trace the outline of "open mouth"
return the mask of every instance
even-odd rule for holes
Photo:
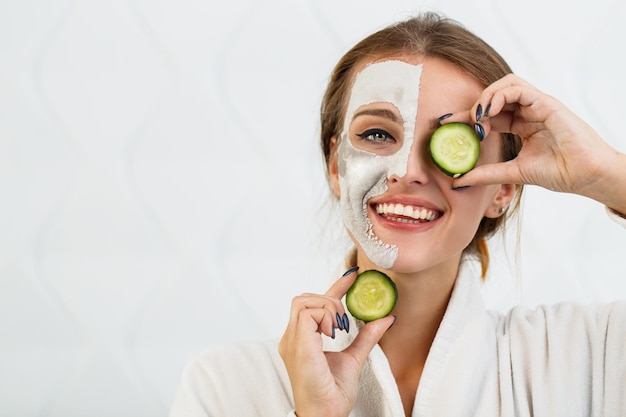
[[[408,224],[417,224],[430,222],[440,217],[441,213],[438,211],[422,207],[418,207],[396,203],[385,203],[381,204],[376,204],[374,207],[378,214],[388,220]]]

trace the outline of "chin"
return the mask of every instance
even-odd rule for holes
[[[414,259],[405,261],[398,259],[395,263],[389,270],[398,273],[405,274],[409,274],[421,272],[429,269],[435,266],[431,263],[421,262],[416,262]]]
[[[431,251],[422,251],[417,256],[406,251],[400,251],[398,257],[393,265],[389,270],[390,271],[401,274],[411,274],[423,272],[440,270],[441,272],[448,271],[457,270],[461,260],[461,252],[456,252],[453,254],[446,255],[439,253],[434,253]]]

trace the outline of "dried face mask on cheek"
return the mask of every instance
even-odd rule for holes
[[[340,203],[344,224],[353,237],[361,246],[370,260],[381,268],[391,268],[398,257],[398,247],[381,241],[373,232],[372,225],[367,216],[367,202],[373,197],[383,194],[387,189],[387,179],[392,175],[405,176],[408,158],[413,142],[422,65],[414,65],[401,61],[391,60],[371,64],[366,67],[356,76],[349,102],[343,132],[338,148],[339,183],[341,192]],[[347,134],[354,115],[359,107],[373,103],[388,103],[394,105],[402,117],[404,136],[402,147],[394,154],[386,157],[355,148]]]

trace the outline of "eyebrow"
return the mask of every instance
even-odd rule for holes
[[[390,120],[396,123],[400,123],[401,121],[393,111],[386,109],[364,109],[354,114],[352,121],[361,116],[375,116],[385,118]]]

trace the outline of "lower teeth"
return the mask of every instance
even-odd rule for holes
[[[402,218],[392,217],[386,217],[390,220],[403,223],[412,224],[417,224],[422,222],[419,220]]]

